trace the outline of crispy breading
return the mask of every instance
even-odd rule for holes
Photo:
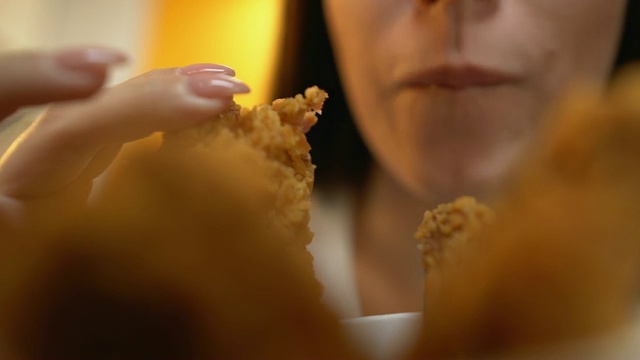
[[[266,215],[274,225],[283,228],[286,236],[281,245],[290,249],[305,266],[301,267],[312,279],[314,273],[311,254],[305,249],[314,236],[309,227],[310,197],[313,186],[315,166],[311,163],[310,146],[304,133],[317,122],[317,116],[328,96],[326,92],[315,86],[306,89],[304,96],[299,94],[294,97],[276,100],[270,105],[265,104],[256,106],[250,109],[235,105],[231,106],[228,111],[208,121],[187,129],[165,134],[161,151],[195,151],[203,153],[227,153],[238,161],[250,164],[256,169],[254,176],[265,178],[267,191],[272,199],[272,206],[265,208]],[[318,295],[322,291],[318,281]]]
[[[478,202],[472,197],[465,196],[457,199],[453,202],[439,205],[436,209],[425,211],[423,220],[414,236],[418,241],[418,248],[421,255],[423,269],[426,273],[443,258],[453,257],[455,252],[447,251],[453,247],[464,246],[473,233],[477,231],[485,225],[491,223],[494,217],[494,212],[487,206]]]
[[[227,111],[216,118],[188,129],[164,134],[164,147],[173,150],[177,147],[184,148],[198,148],[212,151],[241,152],[239,160],[262,164],[269,167],[268,171],[273,191],[276,195],[275,213],[269,214],[284,227],[291,229],[293,238],[306,246],[313,236],[308,226],[309,219],[310,197],[313,186],[315,167],[311,161],[309,144],[304,133],[317,122],[316,113],[320,113],[323,104],[329,95],[316,86],[306,89],[304,96],[298,93],[295,97],[275,100],[271,105],[260,105],[250,109],[234,105]]]

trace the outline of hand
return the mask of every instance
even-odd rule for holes
[[[143,138],[155,132],[183,128],[210,118],[224,111],[229,105],[234,94],[249,92],[249,87],[234,78],[235,72],[228,67],[212,64],[198,64],[180,68],[154,70],[109,89],[102,88],[109,67],[127,61],[124,54],[108,49],[92,47],[74,49],[56,53],[32,52],[0,54],[0,115],[3,119],[22,106],[50,102],[54,102],[0,159],[0,212],[16,220],[23,218],[29,206],[52,197],[62,196],[85,201],[90,191],[93,179],[105,170],[114,159],[123,143]]]

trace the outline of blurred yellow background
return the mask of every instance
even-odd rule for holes
[[[81,45],[101,45],[123,50],[131,55],[132,60],[129,64],[114,68],[107,83],[109,87],[153,68],[182,66],[193,63],[207,62],[220,63],[233,67],[237,73],[237,77],[247,83],[253,91],[249,94],[237,96],[235,100],[246,107],[271,101],[271,89],[278,60],[286,0],[43,0],[0,0],[0,52],[27,49],[56,49]],[[4,128],[0,135],[0,154],[29,123],[25,120],[12,125],[12,129]]]
[[[223,63],[232,67],[237,71],[238,76],[252,87],[252,94],[237,97],[237,101],[244,105],[251,105],[272,100],[269,95],[279,47],[285,0],[47,0],[0,0],[0,51],[30,48],[48,49],[90,44],[108,46],[123,50],[130,54],[133,60],[129,65],[119,67],[112,72],[109,85],[116,84],[152,68],[180,66],[192,63],[205,62]]]
[[[273,83],[273,76],[279,50],[283,16],[284,0],[156,0],[155,16],[151,20],[142,63],[144,70],[162,67],[181,66],[193,63],[206,62],[220,63],[230,66],[236,70],[238,78],[248,83],[252,89],[252,93],[235,97],[238,103],[247,106],[270,101],[270,90]]]

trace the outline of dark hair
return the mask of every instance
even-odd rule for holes
[[[640,1],[636,0],[628,0],[625,22],[623,32],[614,70],[618,69],[622,66],[626,65],[632,62],[640,60]]]
[[[350,185],[357,188],[362,186],[373,160],[360,135],[352,119],[340,82],[326,25],[322,7],[322,0],[288,0],[285,17],[286,21],[285,36],[283,43],[282,59],[277,75],[274,97],[283,97],[303,91],[308,86],[317,85],[329,92],[330,98],[327,102],[319,122],[308,134],[308,139],[312,147],[313,162],[319,167],[316,173],[316,185],[321,188],[339,185]],[[621,43],[614,70],[630,62],[640,59],[640,0],[628,0],[625,23]]]
[[[358,185],[364,183],[372,158],[359,133],[353,120],[341,86],[325,21],[321,0],[287,0],[285,37],[283,43],[282,59],[278,71],[274,98],[284,97],[299,93],[309,86],[317,85],[329,93],[329,98],[324,107],[319,121],[307,135],[308,140],[312,147],[311,154],[314,162],[317,166],[315,181],[316,187],[323,188],[344,185]]]

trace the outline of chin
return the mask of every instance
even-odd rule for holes
[[[407,172],[401,181],[414,193],[426,201],[433,203],[442,203],[449,202],[461,196],[472,196],[486,203],[491,203],[509,183],[515,172],[515,160],[518,154],[512,151],[508,159],[504,156],[473,162],[464,162],[453,167],[451,163],[438,166],[422,168],[419,172],[412,173]]]

